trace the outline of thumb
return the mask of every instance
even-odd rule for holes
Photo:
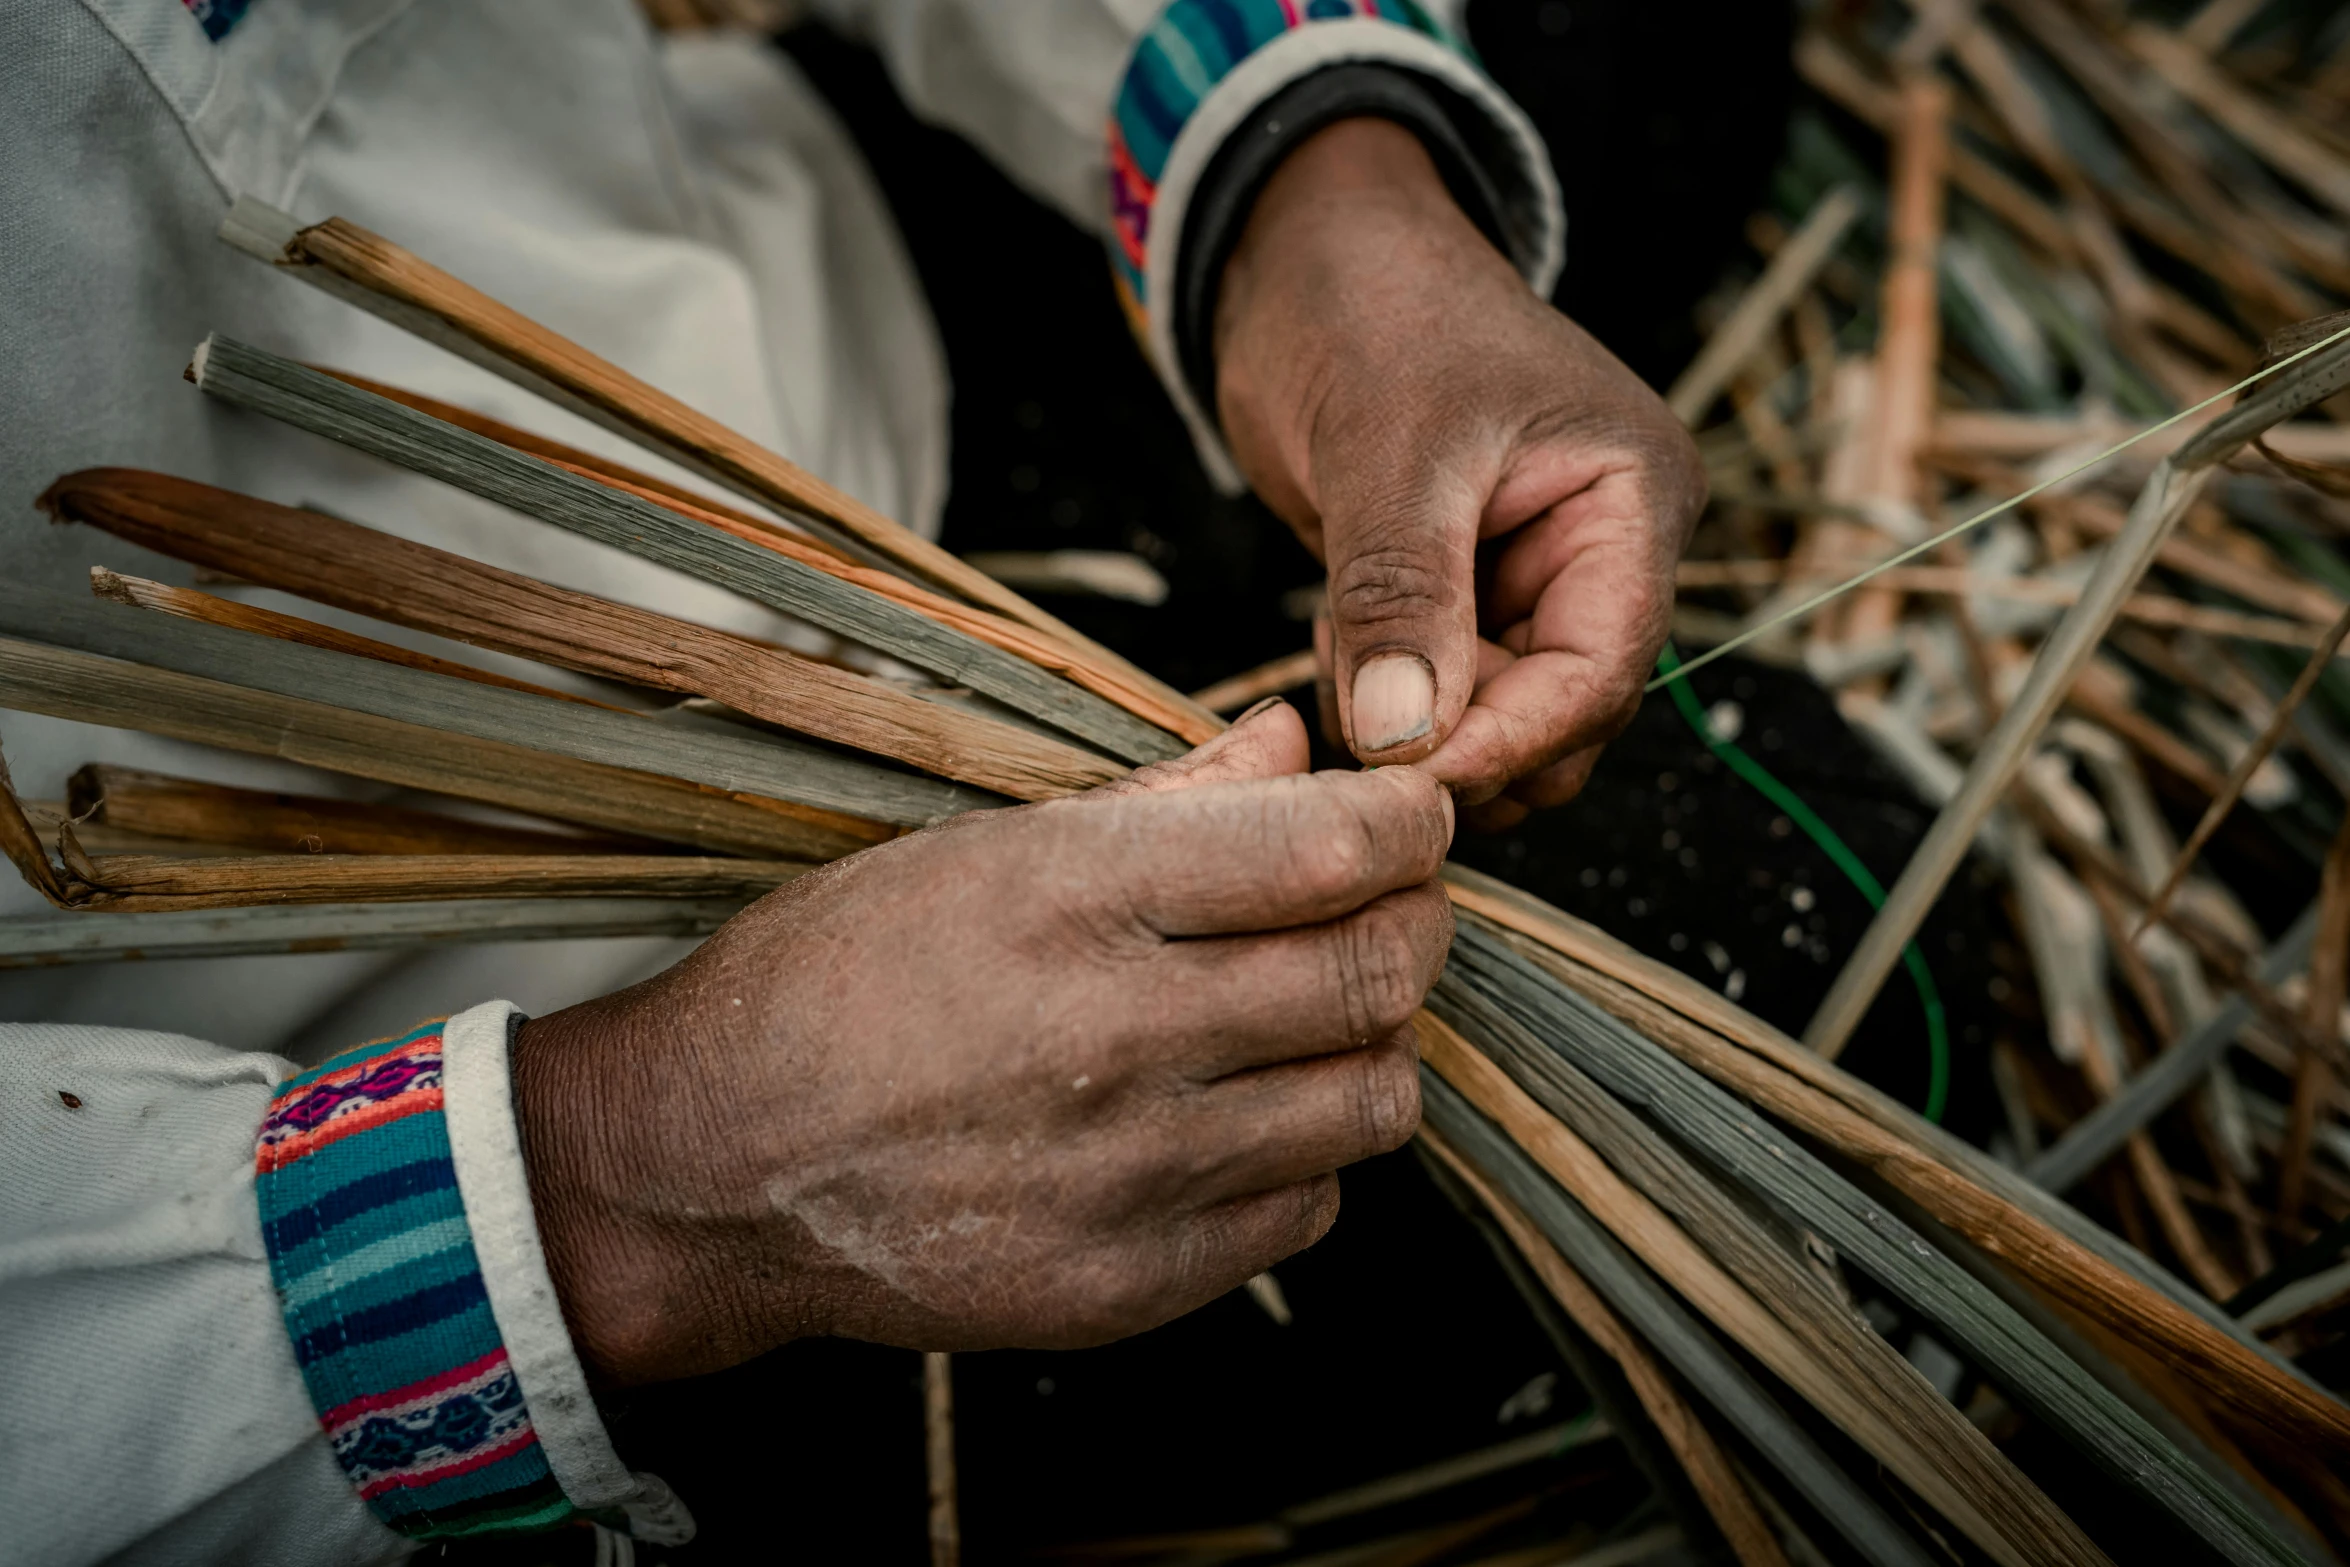
[[[1423,489],[1366,517],[1325,519],[1337,708],[1346,741],[1358,760],[1383,765],[1414,762],[1434,752],[1461,718],[1474,688],[1477,665],[1475,570],[1476,506],[1448,504]]]
[[[1307,771],[1310,754],[1304,723],[1297,710],[1279,697],[1266,699],[1236,720],[1230,728],[1181,757],[1143,767],[1126,780],[1108,786],[1102,793],[1165,792],[1212,783],[1259,780]]]

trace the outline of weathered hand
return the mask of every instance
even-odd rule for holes
[[[1271,707],[1189,756],[1087,796],[964,818],[837,863],[763,899],[674,969],[628,991],[525,1024],[515,1048],[516,1097],[549,1264],[590,1373],[623,1384],[722,1368],[798,1335],[835,1334],[922,1348],[1081,1345],[1140,1330],[1193,1308],[1318,1238],[1336,1217],[1339,1166],[1400,1145],[1418,1124],[1417,1077],[1407,1021],[1442,964],[1452,920],[1434,876],[1452,831],[1449,797],[1416,769],[1305,775],[1305,730],[1293,709]]]
[[[1399,126],[1364,118],[1330,126],[1287,158],[1259,199],[1222,280],[1215,326],[1219,416],[1244,474],[1328,565],[1337,715],[1343,737],[1366,762],[1416,762],[1498,825],[1573,796],[1602,745],[1628,722],[1669,623],[1673,568],[1704,499],[1704,477],[1693,444],[1656,395],[1586,334],[1536,296],[1455,205],[1418,140]]]

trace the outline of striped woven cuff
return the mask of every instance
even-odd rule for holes
[[[1500,194],[1503,247],[1532,287],[1547,295],[1564,263],[1565,217],[1546,151],[1532,124],[1478,69],[1467,47],[1414,0],[1171,0],[1133,49],[1107,127],[1112,260],[1121,302],[1216,478],[1231,489],[1240,484],[1209,411],[1185,380],[1176,334],[1177,285],[1188,205],[1217,153],[1261,105],[1301,78],[1342,63],[1379,64],[1410,72],[1457,106],[1456,119]]]
[[[550,1468],[491,1305],[467,1217],[444,1111],[444,1020],[359,1048],[285,1082],[269,1109],[257,1143],[257,1185],[265,1244],[298,1365],[337,1461],[373,1512],[392,1529],[418,1540],[537,1530],[568,1520],[575,1508]]]

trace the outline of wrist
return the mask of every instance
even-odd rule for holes
[[[674,1044],[643,1036],[630,991],[523,1023],[514,1041],[511,1066],[516,1118],[545,1260],[578,1355],[594,1384],[617,1387],[694,1374],[746,1357],[724,1350],[753,1336],[740,1327],[744,1313],[702,1260],[691,1204],[677,1201],[675,1187],[689,1172],[703,1140],[665,1124],[669,1102],[651,1076],[680,1069]]]
[[[1407,370],[1409,355],[1381,356],[1381,346],[1418,343],[1466,283],[1525,291],[1514,268],[1460,208],[1425,147],[1411,131],[1384,119],[1359,118],[1337,122],[1300,145],[1269,179],[1223,271],[1213,330],[1218,418],[1241,466],[1275,510],[1294,519],[1314,512],[1306,481],[1306,450],[1326,396],[1344,376],[1367,369]]]

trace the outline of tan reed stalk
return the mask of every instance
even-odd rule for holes
[[[157,839],[232,846],[275,853],[451,855],[667,853],[670,847],[650,839],[568,833],[475,821],[427,810],[234,787],[98,762],[81,768],[68,780],[66,810],[86,843],[92,826]]]
[[[2279,1210],[2289,1223],[2299,1220],[2305,1198],[2311,1148],[2322,1106],[2333,1096],[2342,1059],[2341,1014],[2350,986],[2350,810],[2346,812],[2324,862],[2321,878],[2319,927],[2312,947],[2305,1007],[2306,1025],[2295,1070],[2285,1138],[2281,1149],[2277,1193]]]
[[[2048,1296],[2163,1358],[2203,1398],[2251,1428],[2266,1425],[2323,1462],[2350,1463],[2350,1409],[2129,1273],[2051,1221],[2060,1214],[2085,1229],[2093,1228],[2058,1201],[1686,976],[1635,952],[1599,930],[1485,877],[1447,866],[1447,889],[1455,903],[1529,939],[1528,954],[1576,991],[1637,1029],[1716,1082],[1886,1180],[1943,1224],[1991,1254]]]
[[[122,574],[102,566],[92,566],[88,574],[93,595],[106,601],[163,612],[193,621],[256,634],[441,675],[618,712],[629,710],[563,691],[398,646],[271,609]]]
[[[2300,707],[2350,635],[2350,607],[2345,607],[2327,630],[2253,744],[2239,757],[2158,887],[2152,892],[2133,936],[2142,932],[2165,912],[2197,859],[2239,799],[2256,771],[2276,749]]]
[[[339,218],[304,228],[249,198],[240,198],[221,230],[231,243],[588,416],[759,500],[815,519],[891,563],[1067,645],[1076,656],[1117,672],[1179,712],[1190,706],[1187,699],[930,542],[777,455],[496,301],[382,237]]]
[[[1787,1557],[1723,1448],[1647,1346],[1595,1292],[1519,1210],[1435,1132],[1423,1128],[1421,1140],[1479,1199],[1555,1300],[1582,1331],[1621,1367],[1630,1385],[1742,1567],[1786,1567]],[[1422,1013],[1418,1026],[1442,1028],[1441,1022]]]
[[[94,470],[62,478],[42,497],[45,508],[151,549],[352,612],[645,688],[711,697],[765,722],[902,761],[923,770],[1026,800],[1054,797],[1124,777],[1125,766],[1073,745],[965,710],[924,700],[881,682],[704,626],[562,588],[349,522],[161,475],[130,470]]]
[[[555,754],[67,649],[0,638],[0,705],[282,759],[397,786],[416,788],[598,828],[728,853],[812,861],[831,860],[895,835],[888,827],[762,797]]]
[[[1080,656],[1055,639],[1032,628],[864,564],[820,538],[720,502],[642,472],[456,406],[349,373],[322,367],[322,373],[551,463],[765,547],[903,605],[988,644],[1060,674],[1131,713],[1197,745],[1221,730],[1221,723],[1195,706],[1166,703],[1155,684],[1139,683],[1123,671]]]
[[[1798,1330],[1772,1310],[1678,1223],[1620,1175],[1590,1144],[1548,1113],[1503,1070],[1459,1035],[1432,1018],[1419,1024],[1423,1060],[1489,1118],[1668,1284],[1906,1482],[1997,1561],[2103,1563],[2103,1555],[2050,1507],[2008,1509],[1998,1503],[2017,1499],[2012,1491],[1996,1499],[1945,1464],[1946,1453],[1922,1443],[1922,1433],[1864,1392],[1875,1379],[1854,1373],[1846,1342]]]
[[[55,903],[62,908],[124,913],[308,903],[423,902],[465,898],[642,897],[750,900],[814,868],[789,861],[659,855],[512,855],[307,854],[186,857],[143,855],[84,856],[67,826],[61,829],[65,871]]]

